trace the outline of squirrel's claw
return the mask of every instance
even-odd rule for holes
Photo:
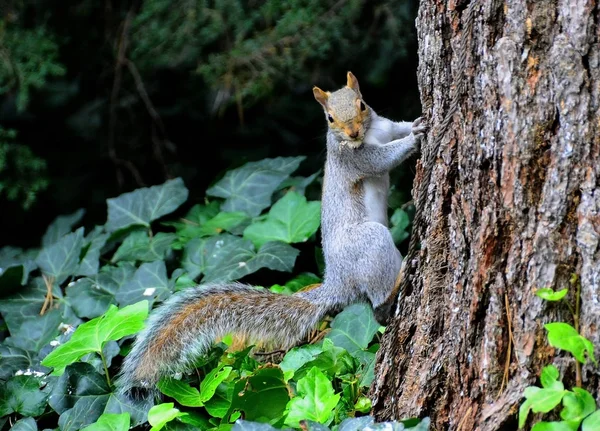
[[[413,122],[412,126],[412,130],[411,130],[414,136],[418,138],[422,137],[428,130],[429,128],[427,124],[423,124],[423,119],[424,118],[420,117]]]

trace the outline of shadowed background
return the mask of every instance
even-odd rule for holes
[[[58,215],[85,208],[84,224],[90,226],[106,222],[106,199],[140,187],[154,185],[181,175],[191,193],[187,207],[203,200],[206,188],[229,168],[267,157],[307,155],[297,174],[309,175],[319,170],[324,160],[325,119],[311,92],[313,84],[332,91],[345,84],[345,71],[350,70],[358,77],[365,100],[380,114],[394,119],[412,120],[421,114],[415,75],[417,64],[414,24],[417,0],[371,1],[343,0],[240,1],[160,0],[135,1],[83,0],[66,3],[59,0],[3,0],[0,10],[0,245],[36,247],[47,225]],[[410,199],[412,164],[394,171],[392,198],[396,207]],[[319,184],[315,182],[312,192],[318,198]]]

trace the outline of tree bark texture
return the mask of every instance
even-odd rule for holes
[[[534,293],[540,287],[569,288],[568,301],[575,302],[575,287],[568,282],[573,272],[581,278],[581,331],[600,351],[600,102],[599,3],[595,0],[422,0],[417,21],[420,62],[418,76],[424,115],[430,126],[417,170],[414,193],[424,181],[428,185],[421,226],[417,226],[421,247],[408,269],[412,283],[382,341],[372,392],[374,413],[379,420],[429,416],[435,430],[480,430],[517,429],[516,417],[524,388],[536,383],[542,366],[553,363],[559,367],[567,387],[574,385],[574,361],[571,356],[549,346],[543,324],[552,321],[574,322],[567,306],[541,300]],[[589,364],[582,368],[583,387],[598,395],[599,370]],[[424,162],[428,158],[434,162],[429,179]]]

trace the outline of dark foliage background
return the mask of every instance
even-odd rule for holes
[[[410,120],[421,114],[415,76],[417,62],[414,26],[417,0],[368,1],[364,0],[250,0],[246,1],[156,0],[138,1],[96,0],[3,0],[0,4],[0,245],[36,246],[47,225],[58,215],[86,208],[85,225],[102,224],[106,218],[106,198],[181,176],[191,192],[189,205],[201,201],[209,184],[227,169],[267,157],[307,155],[298,173],[306,176],[318,171],[324,160],[324,134],[326,125],[321,112],[311,93],[313,84],[332,91],[345,83],[345,72],[351,69],[359,79],[364,97],[377,112],[390,118]],[[410,199],[412,168],[408,165],[394,173],[393,207]]]

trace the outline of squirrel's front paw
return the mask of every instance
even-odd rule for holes
[[[421,138],[428,130],[428,125],[427,125],[423,123],[423,119],[424,118],[420,117],[413,122],[411,131],[413,135],[417,138]]]

